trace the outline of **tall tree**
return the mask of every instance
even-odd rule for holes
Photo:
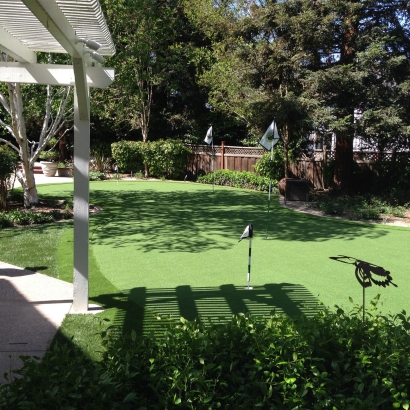
[[[308,0],[253,2],[246,1],[218,2],[217,6],[210,0],[202,0],[194,3],[187,2],[186,8],[191,10],[191,16],[203,30],[213,41],[213,66],[201,76],[201,81],[209,87],[211,104],[219,109],[236,115],[246,123],[252,134],[259,137],[275,116],[283,141],[285,152],[285,171],[288,176],[288,151],[304,134],[309,133],[310,126],[309,113],[312,102],[302,95],[302,81],[307,69],[320,63],[320,56],[317,50],[318,41],[325,32],[321,16],[315,4]],[[219,23],[207,23],[211,19]]]
[[[327,14],[332,18],[331,31],[332,43],[328,43],[327,48],[323,48],[322,63],[320,69],[311,73],[305,84],[306,94],[322,102],[318,112],[327,114],[322,116],[328,130],[332,131],[336,137],[334,180],[336,188],[349,191],[352,182],[353,152],[353,138],[360,135],[364,139],[372,139],[374,144],[378,145],[394,136],[398,139],[409,135],[408,87],[409,79],[409,8],[407,1],[373,0],[362,1],[352,0],[342,2],[337,0],[327,0],[326,4],[328,8]],[[324,4],[317,2],[320,9]]]

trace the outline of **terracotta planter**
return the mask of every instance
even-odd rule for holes
[[[56,162],[42,161],[40,163],[43,173],[46,177],[52,177],[56,175],[57,167],[58,164]]]
[[[74,172],[73,168],[67,167],[65,168],[58,168],[57,170],[58,176],[63,177],[73,177],[73,172]]]

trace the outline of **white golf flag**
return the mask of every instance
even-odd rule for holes
[[[259,143],[261,145],[267,150],[271,150],[274,145],[278,142],[280,138],[275,121],[273,121],[264,134]]]
[[[240,238],[238,242],[239,242],[243,239],[250,238],[250,240],[253,236],[253,226],[254,225],[250,224],[245,228],[244,232]]]
[[[212,140],[212,125],[208,130],[206,134],[205,140],[204,140],[208,145],[211,144]]]

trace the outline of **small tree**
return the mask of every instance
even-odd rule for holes
[[[0,111],[3,115],[0,119],[0,127],[6,130],[14,141],[13,143],[3,137],[0,140],[18,153],[22,166],[22,170],[17,172],[17,177],[24,191],[24,205],[28,207],[39,202],[34,175],[34,164],[49,144],[51,139],[58,135],[61,139],[72,127],[72,121],[73,108],[66,109],[72,98],[71,87],[61,87],[29,85],[23,86],[19,83],[8,83],[0,88]],[[33,137],[27,132],[23,100],[27,103],[27,112],[31,119],[39,120],[38,111],[40,102],[44,104],[45,108],[44,116],[41,122],[41,130],[37,136],[33,131]],[[7,61],[7,56],[2,54],[3,60]]]
[[[12,150],[8,147],[4,146],[0,146],[0,209],[6,209],[7,205],[7,199],[8,181],[12,173],[16,171],[18,163],[18,155]]]

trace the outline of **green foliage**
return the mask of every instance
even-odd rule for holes
[[[163,177],[176,179],[180,179],[183,175],[182,174],[188,163],[189,155],[191,154],[191,150],[179,140],[159,140],[157,141],[148,143],[144,153],[144,161],[148,166],[150,175],[160,178]]]
[[[390,215],[396,217],[405,217],[408,204],[405,206],[395,206],[396,200],[389,200],[389,198],[368,194],[364,195],[357,195],[353,196],[341,195],[336,196],[322,195],[317,195],[314,201],[315,206],[323,211],[327,214],[334,215],[341,215],[349,211],[353,219],[373,219],[371,220],[381,219]]]
[[[0,208],[5,209],[7,205],[7,201],[8,189],[8,181],[12,173],[16,170],[18,163],[19,158],[17,153],[9,147],[4,145],[5,146],[0,146]]]
[[[169,330],[161,337],[138,337],[134,331],[127,337],[110,337],[110,333],[103,332],[105,350],[102,361],[93,362],[84,357],[80,349],[57,344],[45,356],[40,364],[25,358],[23,370],[16,372],[24,376],[7,386],[0,386],[0,406],[10,409],[37,408],[78,408],[87,409],[104,408],[117,409],[145,408],[158,409],[171,408],[204,409],[230,408],[241,409],[259,408],[264,409],[370,409],[409,408],[410,382],[410,362],[408,354],[410,323],[405,311],[395,315],[383,316],[375,311],[378,297],[372,301],[373,311],[367,313],[364,325],[360,306],[347,313],[336,305],[337,312],[322,311],[314,317],[294,320],[285,316],[272,315],[267,321],[242,314],[233,316],[231,321],[225,324],[190,322],[182,318],[179,325],[170,325]]]
[[[269,187],[269,178],[258,175],[252,172],[244,171],[217,170],[212,173],[198,177],[197,182],[207,184],[211,184],[256,190],[261,191],[268,191]],[[272,192],[278,193],[277,187],[277,181],[272,181]]]
[[[181,141],[168,139],[145,143],[140,141],[122,141],[112,144],[112,149],[113,157],[121,170],[135,173],[143,169],[145,164],[149,167],[150,175],[159,178],[163,177],[176,179],[180,178],[188,163],[188,158],[192,151],[185,145]]]
[[[55,210],[49,213],[45,212],[36,212],[29,210],[15,210],[7,212],[0,212],[0,227],[4,228],[13,226],[36,225],[40,224],[51,223],[63,219],[72,219],[72,213],[67,209],[62,212]]]
[[[121,141],[112,144],[111,146],[113,159],[115,160],[122,172],[128,172],[135,171],[143,169],[145,145],[142,141]]]
[[[8,178],[15,169],[18,163],[19,158],[17,153],[8,146],[2,145],[0,148],[0,179],[4,179]]]
[[[45,161],[49,161],[52,162],[58,159],[59,158],[59,154],[58,152],[53,150],[48,150],[50,151],[45,151],[41,153],[41,159]]]
[[[273,157],[271,161],[271,153],[267,152],[258,160],[254,167],[258,174],[269,179],[277,180],[278,181],[285,177],[285,165],[283,149],[279,147],[274,149],[273,153]]]
[[[101,181],[107,179],[107,176],[102,172],[94,170],[90,170],[89,173],[89,180],[92,181]]]

